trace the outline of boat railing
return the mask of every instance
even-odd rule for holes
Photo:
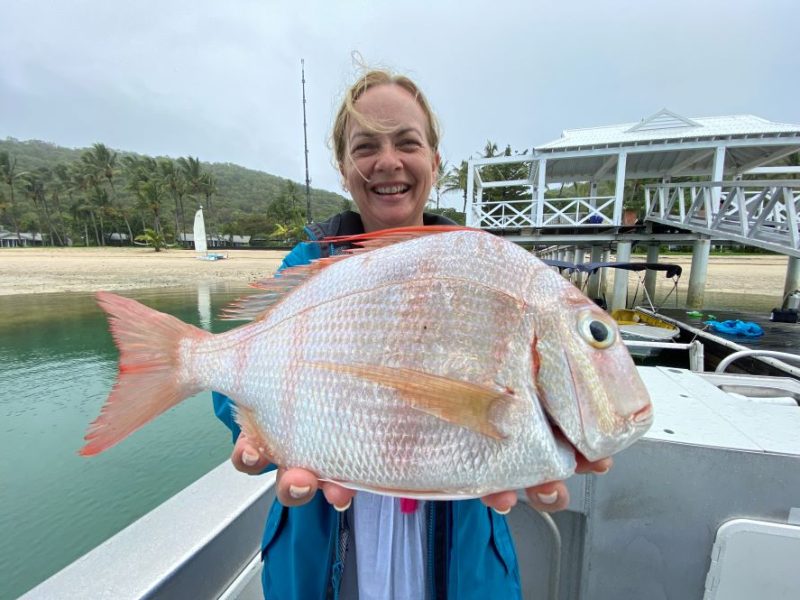
[[[227,461],[22,596],[21,600],[58,599],[191,598],[261,598],[260,563],[261,537],[268,510],[274,497],[275,471],[254,478],[236,471]],[[134,558],[135,568],[130,568]]]
[[[784,361],[787,360],[796,362],[800,362],[800,355],[796,355],[784,352],[755,349],[735,352],[724,358],[718,365],[715,371],[717,373],[724,373],[729,365],[740,358],[750,356],[762,356],[779,359]],[[788,367],[790,365],[784,365]]]
[[[689,360],[690,370],[696,372],[702,372],[704,369],[704,348],[702,343],[696,339],[689,343],[667,342],[657,342],[633,340],[624,340],[625,345],[630,348],[647,348],[677,350],[686,350],[689,354]]]

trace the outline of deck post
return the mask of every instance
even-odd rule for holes
[[[654,270],[647,270],[645,273],[644,286],[649,297],[654,303],[658,272]],[[647,251],[647,263],[657,263],[659,258],[659,244],[649,244]]]
[[[598,292],[599,293],[598,297],[606,298],[608,289],[608,273],[609,269],[605,268],[600,269],[600,284]],[[601,261],[606,263],[610,262],[611,258],[611,249],[603,250]]]
[[[576,246],[575,250],[573,263],[577,266],[579,266],[583,264],[585,260],[585,254],[586,249],[582,247]],[[580,290],[583,282],[583,272],[577,271],[573,275],[574,279],[574,283]]]
[[[629,271],[622,269],[614,269],[614,276],[613,293],[609,309],[610,311],[626,308],[626,299],[628,288],[628,279]],[[631,242],[625,241],[617,241],[616,262],[620,263],[629,262],[631,254]]]
[[[546,174],[547,160],[541,157],[538,161],[538,166],[536,190],[536,219],[534,223],[534,227],[542,227],[544,222],[544,206],[546,186]]]
[[[615,199],[613,213],[613,225],[619,227],[622,223],[622,219],[624,196],[624,190],[626,174],[626,169],[627,153],[623,151],[618,154],[618,158],[615,185]],[[630,249],[630,242],[628,246]]]
[[[782,308],[786,308],[788,295],[796,290],[800,289],[800,258],[790,256],[788,259],[784,289],[782,304]]]
[[[703,308],[705,286],[706,286],[708,263],[710,251],[710,239],[702,238],[695,241],[693,250],[690,275],[687,296],[687,308],[694,309],[699,309]]]
[[[471,159],[468,163],[466,188],[465,192],[466,196],[465,211],[466,209],[466,225],[469,227],[479,227],[480,225],[479,219],[476,219],[474,203],[474,188],[475,184],[474,175],[474,171],[475,167]]]
[[[587,287],[587,294],[590,298],[594,299],[602,297],[600,293],[601,273],[604,269],[599,269],[589,276]],[[591,247],[590,261],[594,263],[603,261],[603,248],[597,244]]]

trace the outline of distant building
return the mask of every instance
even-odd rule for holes
[[[0,229],[0,247],[15,247],[38,246],[42,246],[44,242],[41,233],[20,232],[18,237],[16,233],[10,232]]]
[[[206,235],[208,248],[241,248],[250,246],[251,236],[247,235]],[[194,246],[194,235],[190,233],[185,234],[179,233],[177,237],[178,242],[182,247],[192,249]]]

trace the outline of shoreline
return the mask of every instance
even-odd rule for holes
[[[271,277],[280,265],[287,252],[267,250],[224,250],[217,252],[228,257],[223,260],[209,261],[198,259],[194,250],[170,249],[157,252],[149,248],[92,247],[94,248],[0,248],[0,296],[41,293],[114,291],[135,289],[192,286],[198,283],[234,283],[244,286],[260,279]]]
[[[246,286],[254,281],[272,276],[288,252],[271,250],[223,250],[218,253],[228,256],[225,260],[211,261],[199,260],[193,250],[169,249],[157,253],[150,248],[133,247],[46,248],[0,248],[0,296],[65,292],[86,292],[194,286],[199,283],[225,283]],[[775,255],[712,255],[709,259],[706,296],[723,295],[748,295],[773,298],[777,304],[782,296],[788,257]],[[680,287],[684,294],[690,277],[691,255],[662,254],[659,262],[680,264],[683,268]],[[661,275],[657,279],[657,298],[671,289],[672,282]],[[631,288],[637,279],[629,277]],[[636,261],[645,259],[635,255]]]

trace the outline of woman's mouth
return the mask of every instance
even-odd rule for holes
[[[410,189],[410,186],[406,184],[389,184],[385,185],[380,185],[371,187],[372,191],[378,195],[385,196],[395,195],[402,194],[406,192]]]

